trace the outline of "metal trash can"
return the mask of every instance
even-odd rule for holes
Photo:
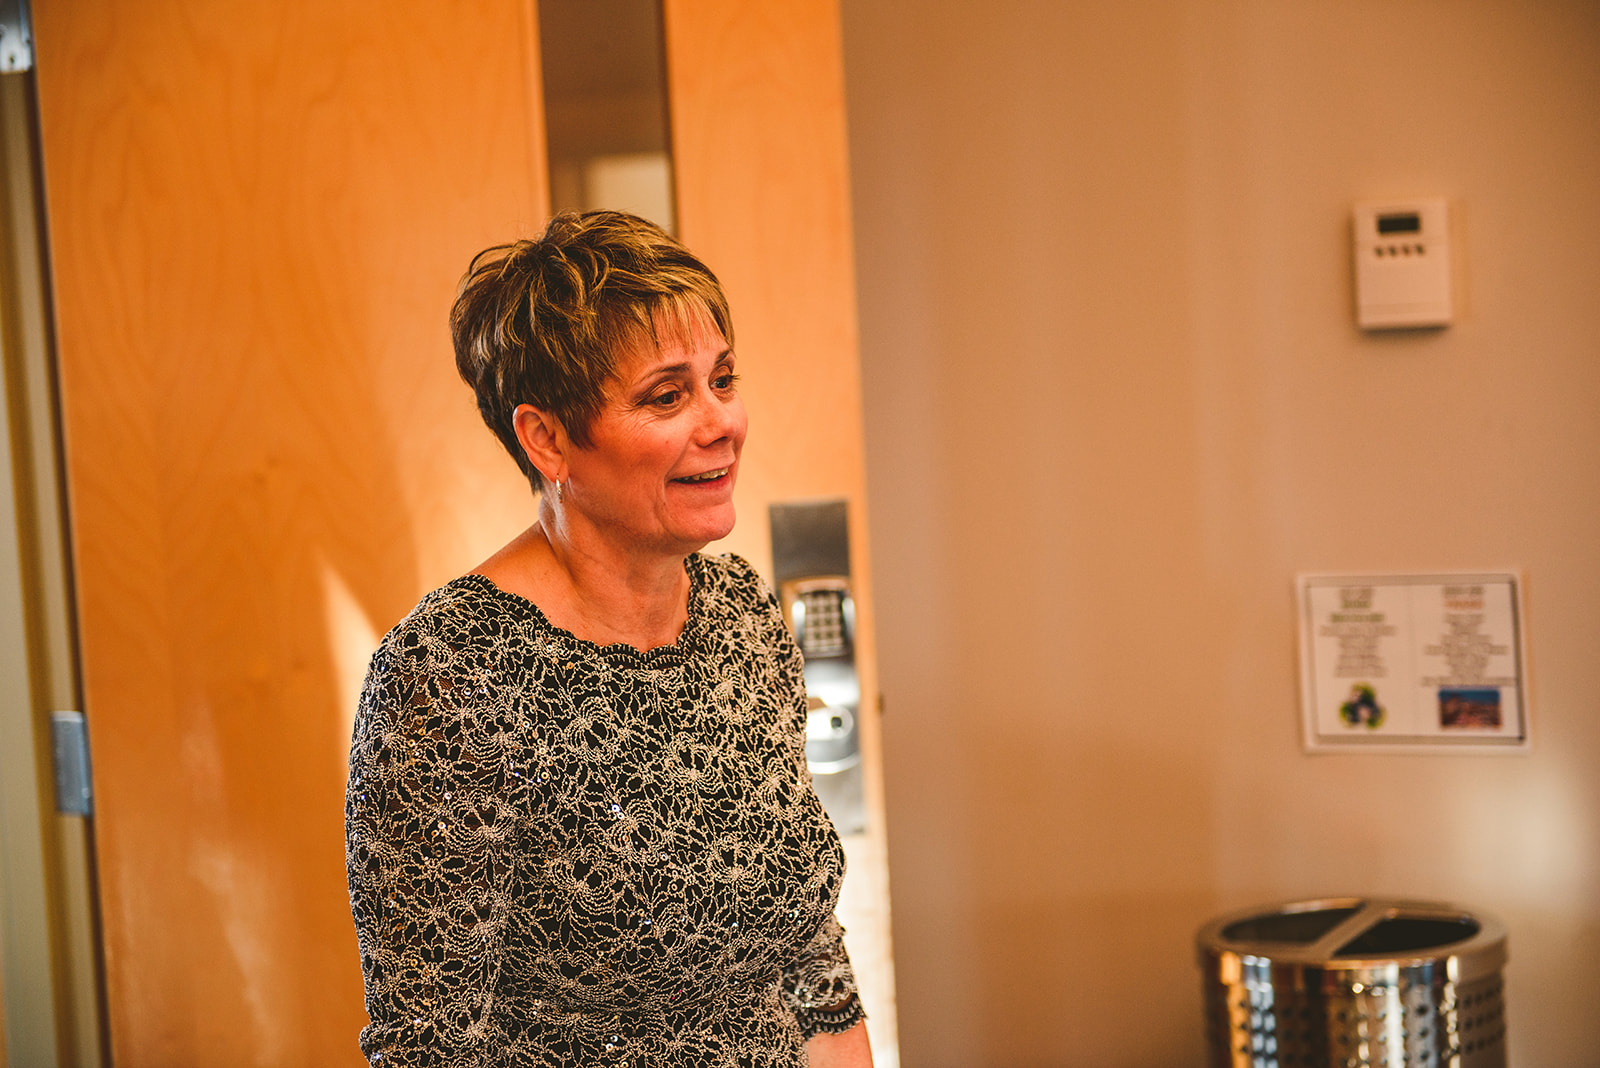
[[[1506,1061],[1503,969],[1507,959],[1505,928],[1498,921],[1450,904],[1361,898],[1336,898],[1283,904],[1229,914],[1207,924],[1196,937],[1204,984],[1210,1066],[1214,1068],[1399,1068],[1504,1068]]]

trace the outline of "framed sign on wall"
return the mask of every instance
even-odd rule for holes
[[[1516,572],[1365,575],[1301,575],[1298,580],[1304,738],[1307,751],[1394,749],[1512,752],[1525,750],[1529,741],[1521,584]]]

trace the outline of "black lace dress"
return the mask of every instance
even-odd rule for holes
[[[595,646],[551,625],[534,605],[479,576],[465,576],[429,594],[384,639],[373,658],[355,724],[346,812],[348,874],[370,1019],[359,1040],[371,1064],[381,1066],[804,1065],[803,1040],[818,1031],[844,1031],[863,1016],[834,910],[844,869],[843,849],[810,784],[805,762],[802,661],[770,590],[740,558],[694,556],[687,562],[691,583],[688,623],[676,644],[641,654],[626,646]]]

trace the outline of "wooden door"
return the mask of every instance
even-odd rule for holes
[[[343,875],[342,798],[355,686],[376,635],[405,612],[421,591],[468,568],[524,521],[528,497],[454,376],[444,316],[471,253],[539,225],[544,203],[531,6],[512,2],[66,0],[33,5],[85,698],[93,750],[101,908],[113,1062],[120,1068],[360,1064],[355,1037],[366,1016]]]
[[[863,699],[859,716],[868,830],[845,840],[850,867],[840,911],[862,989],[879,1066],[897,1063],[888,881],[880,752],[870,556],[868,538],[843,67],[837,0],[786,0],[782,3],[751,3],[746,0],[665,0],[669,93],[679,226],[682,238],[714,267],[730,295],[751,429],[741,466],[738,526],[725,545],[754,561],[771,577],[767,504],[811,498],[843,498],[849,503],[852,586],[858,610],[857,656]]]
[[[531,520],[530,496],[453,376],[444,316],[471,253],[541,226],[546,199],[532,0],[466,3],[288,0],[48,0],[35,6],[35,30],[86,704],[94,755],[102,913],[113,1062],[120,1068],[357,1064],[362,988],[344,885],[341,814],[349,728],[361,672],[377,637],[426,590],[469,568]],[[865,694],[875,694],[838,18],[834,0],[669,0],[666,9],[680,233],[725,279],[735,313],[752,428],[740,492],[741,526],[727,546],[767,564],[766,504],[819,495],[850,500]],[[867,777],[874,833],[851,845],[853,907],[878,933],[852,932],[852,951],[877,978],[867,1000],[881,1048],[893,1058],[879,778]],[[862,747],[875,768],[876,722],[868,708]]]

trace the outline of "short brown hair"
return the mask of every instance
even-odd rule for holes
[[[481,416],[537,490],[544,480],[525,455],[514,430],[513,411],[523,402],[555,415],[576,445],[589,447],[591,426],[602,406],[618,354],[645,338],[659,345],[661,328],[686,330],[695,319],[709,318],[730,346],[734,338],[727,300],[715,275],[679,242],[655,224],[624,212],[605,210],[555,215],[540,238],[491,247],[475,256],[463,278],[449,318],[458,372],[474,391]]]

